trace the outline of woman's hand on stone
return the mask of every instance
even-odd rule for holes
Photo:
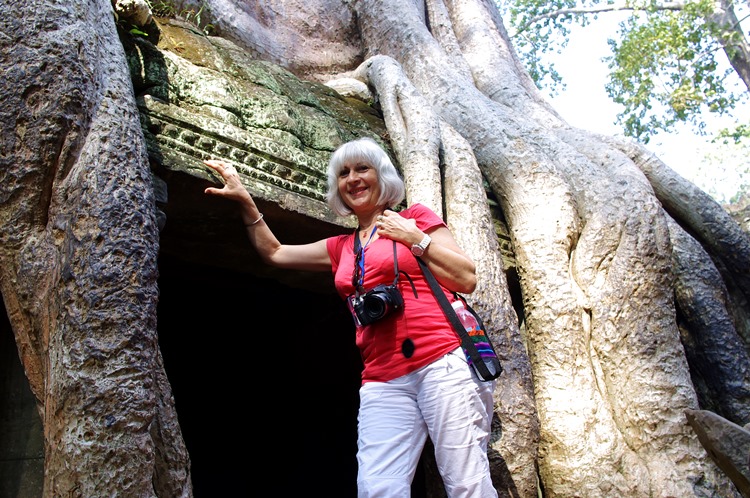
[[[220,160],[203,160],[206,165],[221,175],[224,182],[223,188],[210,187],[206,188],[204,192],[210,195],[217,195],[238,201],[247,199],[250,197],[246,189],[242,184],[238,173],[235,167],[230,164]]]

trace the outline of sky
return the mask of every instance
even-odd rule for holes
[[[620,107],[609,99],[604,88],[608,70],[605,62],[600,59],[610,53],[606,40],[617,32],[617,20],[613,17],[602,16],[599,20],[584,28],[577,28],[572,32],[568,46],[553,59],[567,87],[556,96],[548,95],[549,101],[568,123],[577,127],[609,135],[622,134],[622,129],[614,123]],[[738,184],[750,182],[750,176],[739,173],[750,168],[749,150],[731,146],[718,146],[710,144],[709,140],[696,134],[686,126],[680,126],[673,133],[656,135],[646,146],[675,171],[701,188],[720,202],[726,202],[738,189]],[[721,125],[728,126],[730,122],[711,119],[710,123],[717,128]],[[721,160],[714,160],[709,163],[703,158],[707,154],[720,155]],[[750,116],[750,105],[746,105],[746,109],[737,115]]]

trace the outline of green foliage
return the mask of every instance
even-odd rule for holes
[[[692,177],[687,178],[722,204],[738,204],[742,199],[746,199],[742,204],[747,205],[747,201],[750,200],[750,138],[741,138],[737,140],[733,138],[725,138],[723,139],[714,139],[711,147],[696,151],[700,159]],[[716,179],[720,177],[723,181],[717,183]]]
[[[547,86],[554,94],[560,87],[564,88],[565,84],[553,63],[544,63],[545,56],[551,53],[559,55],[568,43],[567,37],[570,32],[570,25],[574,23],[584,26],[588,23],[587,17],[576,17],[568,15],[549,15],[574,6],[576,1],[566,0],[549,2],[542,0],[521,0],[515,2],[497,4],[501,11],[507,6],[507,14],[515,31],[511,35],[513,39],[514,46],[521,56],[532,79],[540,86]]]
[[[725,44],[740,39],[741,32],[716,23],[715,1],[709,0],[686,1],[679,10],[671,10],[655,0],[625,2],[628,18],[621,22],[617,37],[607,39],[612,54],[606,59],[610,73],[605,89],[612,100],[624,107],[617,119],[625,134],[646,143],[659,131],[671,129],[678,122],[690,123],[699,133],[706,127],[700,115],[705,112],[724,114],[731,111],[739,101],[748,97],[746,92],[736,93],[725,84],[732,70],[720,71],[716,53],[722,54]],[[616,12],[612,0],[554,0],[548,3],[537,0],[514,0],[507,7],[505,18],[510,21],[513,43],[537,85],[555,92],[563,82],[552,63],[544,62],[545,56],[560,52],[567,44],[570,29],[575,26],[585,26],[598,16]]]
[[[139,36],[148,37],[148,34],[139,29],[140,28],[128,22],[124,19],[121,19],[117,13],[118,12],[114,12],[115,22],[119,30],[127,31],[131,36]]]
[[[148,37],[147,33],[134,26],[133,26],[128,30],[131,35],[135,36],[139,36]]]
[[[669,130],[676,122],[691,122],[699,131],[704,127],[700,115],[704,110],[721,114],[733,108],[740,98],[723,85],[729,72],[719,72],[715,55],[722,50],[717,38],[706,34],[717,31],[717,26],[707,21],[714,6],[699,2],[688,4],[681,11],[650,10],[639,15],[634,15],[621,25],[619,42],[608,40],[613,55],[606,58],[611,74],[605,90],[613,101],[623,105],[624,111],[618,115],[618,122],[624,126],[626,134],[646,142],[653,135],[662,130]]]
[[[176,13],[176,8],[174,2],[171,0],[147,0],[147,4],[148,3],[154,16],[168,18],[175,17]]]
[[[182,12],[182,16],[186,21],[191,23],[201,29],[203,33],[207,34],[211,34],[214,30],[214,26],[211,24],[203,24],[202,15],[204,12],[204,8],[206,11],[208,10],[204,0],[197,11],[193,8],[184,9]]]
[[[734,143],[738,143],[743,140],[750,139],[750,125],[742,124],[733,129],[722,129],[717,135],[716,140],[722,140],[731,139]]]
[[[178,8],[174,0],[146,0],[149,5],[154,16],[166,18],[181,18],[197,27],[203,33],[209,35],[215,31],[215,27],[211,24],[205,22],[203,15],[210,12],[205,0],[200,0],[198,9],[192,6],[184,8],[178,12]]]

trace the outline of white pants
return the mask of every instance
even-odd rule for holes
[[[420,456],[428,433],[434,445],[436,461],[449,498],[493,498],[498,496],[491,482],[487,453],[493,409],[493,393],[496,382],[480,382],[468,366],[463,350],[459,348],[421,369],[388,382],[367,382],[360,389],[360,406],[358,420],[358,498],[408,498]]]

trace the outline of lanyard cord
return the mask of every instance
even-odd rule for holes
[[[363,287],[365,268],[364,259],[365,257],[364,250],[370,243],[376,231],[377,227],[373,227],[373,228],[367,241],[364,246],[361,246],[358,233],[355,233],[355,237],[356,267],[353,282],[357,292],[363,291]]]
[[[376,228],[374,227],[364,247],[361,244],[358,233],[355,231],[354,238],[355,265],[352,277],[352,283],[355,288],[355,294],[358,298],[359,294],[365,292],[363,286],[365,269],[364,264],[364,249],[370,242],[375,232]],[[399,274],[402,273],[409,281],[416,299],[418,296],[417,291],[411,278],[406,272],[399,270],[398,265],[396,242],[393,241],[394,278],[392,286],[396,286],[399,280]]]

